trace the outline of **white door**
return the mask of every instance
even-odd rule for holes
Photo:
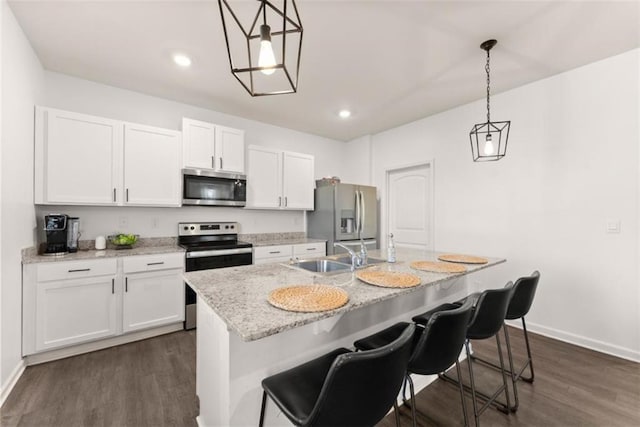
[[[433,250],[433,233],[432,228],[433,214],[432,210],[433,186],[431,163],[391,170],[387,171],[387,233],[393,233],[395,246],[427,250]]]
[[[256,146],[250,146],[247,151],[248,158],[247,181],[247,208],[255,208],[278,209],[282,204],[282,196],[281,192],[282,184],[282,155],[280,151]]]
[[[125,204],[130,205],[159,206],[179,206],[181,202],[181,133],[176,131],[146,126],[131,124],[126,124],[124,142],[124,196]]]
[[[288,152],[284,152],[283,157],[283,193],[284,199],[283,204],[283,208],[290,209],[301,209],[314,210],[314,157],[310,155]]]
[[[116,301],[114,276],[102,276],[88,278],[46,282],[38,283],[36,299],[36,351],[41,351],[116,335]]]
[[[125,278],[125,283],[123,301],[123,333],[177,322],[184,320],[184,283],[182,277],[182,268],[162,271],[128,274]]]
[[[216,152],[217,162],[216,169],[227,172],[244,173],[245,167],[244,131],[236,129],[220,126],[216,126]]]
[[[183,163],[185,168],[215,168],[215,125],[205,122],[183,118],[182,128],[183,138]]]
[[[116,199],[116,190],[119,186],[119,169],[121,154],[121,124],[117,121],[70,112],[38,107],[36,112],[35,181],[35,203],[56,204],[111,205],[121,201]]]

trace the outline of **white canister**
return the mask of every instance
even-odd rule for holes
[[[97,236],[95,240],[95,249],[98,250],[105,250],[106,248],[106,240],[104,236]]]

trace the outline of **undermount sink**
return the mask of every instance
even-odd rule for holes
[[[346,256],[342,256],[337,258],[334,258],[334,261],[347,264],[350,266],[351,264],[351,257],[347,255]],[[374,258],[367,258],[367,265],[373,264],[382,263],[386,262],[386,260]]]
[[[308,271],[320,273],[339,272],[347,271],[351,270],[350,259],[348,264],[347,264],[333,260],[320,259],[318,260],[308,260],[298,261],[291,264],[291,266],[303,269]]]

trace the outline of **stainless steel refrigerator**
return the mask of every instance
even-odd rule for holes
[[[360,248],[360,239],[362,238],[368,250],[378,249],[377,234],[377,203],[375,187],[341,183],[325,184],[318,182],[315,191],[315,210],[307,215],[307,228],[309,237],[327,240],[327,255],[347,252],[340,247],[334,248],[334,242],[338,242],[358,252]]]

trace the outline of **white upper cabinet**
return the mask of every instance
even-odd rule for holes
[[[36,107],[34,200],[36,204],[97,205],[180,206],[181,197],[181,184],[182,144],[181,133],[176,131],[140,125],[42,107]]]
[[[310,155],[283,151],[257,146],[250,146],[247,151],[248,155],[247,188],[247,208],[305,210],[314,210],[314,157]]]
[[[121,172],[119,168],[122,145],[122,124],[118,121],[48,108],[36,107],[35,146],[35,203],[48,204],[113,205],[118,203],[117,194],[120,183]]]
[[[200,168],[212,169],[222,172],[245,173],[244,142],[244,131],[186,118],[184,118],[182,127],[184,140],[183,151],[184,160],[183,164],[185,168]]]
[[[182,149],[181,142],[181,133],[177,131],[126,123],[124,133],[124,201],[126,205],[153,206],[181,206],[181,177],[180,173]]]

